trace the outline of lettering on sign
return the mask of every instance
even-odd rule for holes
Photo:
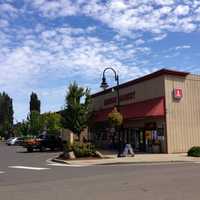
[[[135,97],[135,92],[131,92],[123,95],[120,95],[119,100],[120,98],[120,102],[121,102],[134,99]],[[105,107],[106,105],[115,104],[117,102],[117,98],[116,97],[112,97],[112,98],[105,99],[104,102]]]

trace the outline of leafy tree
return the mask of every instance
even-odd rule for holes
[[[61,115],[57,113],[46,113],[41,116],[42,119],[42,123],[44,127],[42,128],[46,129],[49,134],[55,134],[59,133],[62,127],[61,120]]]
[[[29,114],[27,122],[20,128],[22,128],[26,129],[28,125],[28,133],[32,135],[37,135],[43,131],[44,130],[45,130],[50,134],[55,134],[59,133],[62,127],[61,120],[61,115],[57,113],[47,113],[40,115],[40,113],[36,111],[33,111]]]
[[[65,108],[63,113],[64,117],[63,124],[64,122],[64,127],[69,129],[70,130],[74,133],[78,135],[78,136],[80,140],[80,135],[84,128],[86,128],[88,124],[89,114],[90,94],[90,92],[88,88],[79,87],[76,82],[74,82],[69,86],[65,101]]]
[[[2,93],[0,93],[0,127],[1,135],[4,136],[9,136],[8,133],[9,135],[11,131],[13,126],[13,117],[14,113],[13,108],[13,103],[11,98],[4,92]]]
[[[31,135],[38,135],[41,131],[43,129],[43,125],[40,114],[38,111],[32,111],[29,115],[27,119],[27,120],[29,124],[29,131]]]
[[[119,127],[123,122],[123,117],[121,113],[119,112],[118,111],[116,107],[108,114],[108,120],[111,124],[112,125],[116,127]]]
[[[14,130],[16,133],[16,135],[21,136],[28,136],[30,134],[29,131],[29,125],[28,121],[23,120],[23,121],[16,124]]]
[[[30,99],[30,112],[35,111],[39,112],[40,114],[40,109],[41,103],[39,99],[38,98],[37,94],[33,92],[32,93]]]

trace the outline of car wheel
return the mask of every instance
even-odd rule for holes
[[[40,147],[40,152],[43,152],[47,149],[43,146]]]
[[[28,152],[33,152],[33,148],[30,147],[28,148],[27,149]]]
[[[53,151],[56,149],[53,147],[51,147],[50,150]]]

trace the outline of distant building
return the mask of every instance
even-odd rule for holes
[[[124,120],[123,126],[120,132],[123,141],[131,143],[136,151],[143,152],[160,152],[171,153],[186,152],[190,147],[198,145],[200,146],[200,76],[191,74],[186,72],[173,71],[171,70],[164,69],[145,76],[125,83],[119,86],[120,98],[120,112],[123,114]],[[116,93],[115,88],[111,88],[92,95],[92,101],[91,108],[93,112],[93,122],[90,128],[90,136],[93,141],[97,142],[101,145],[106,146],[112,145],[112,143],[117,143],[119,134],[116,133],[109,125],[107,121],[108,114],[116,104]]]

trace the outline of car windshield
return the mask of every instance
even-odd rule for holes
[[[44,139],[47,138],[47,135],[40,135],[36,138],[40,139]]]

